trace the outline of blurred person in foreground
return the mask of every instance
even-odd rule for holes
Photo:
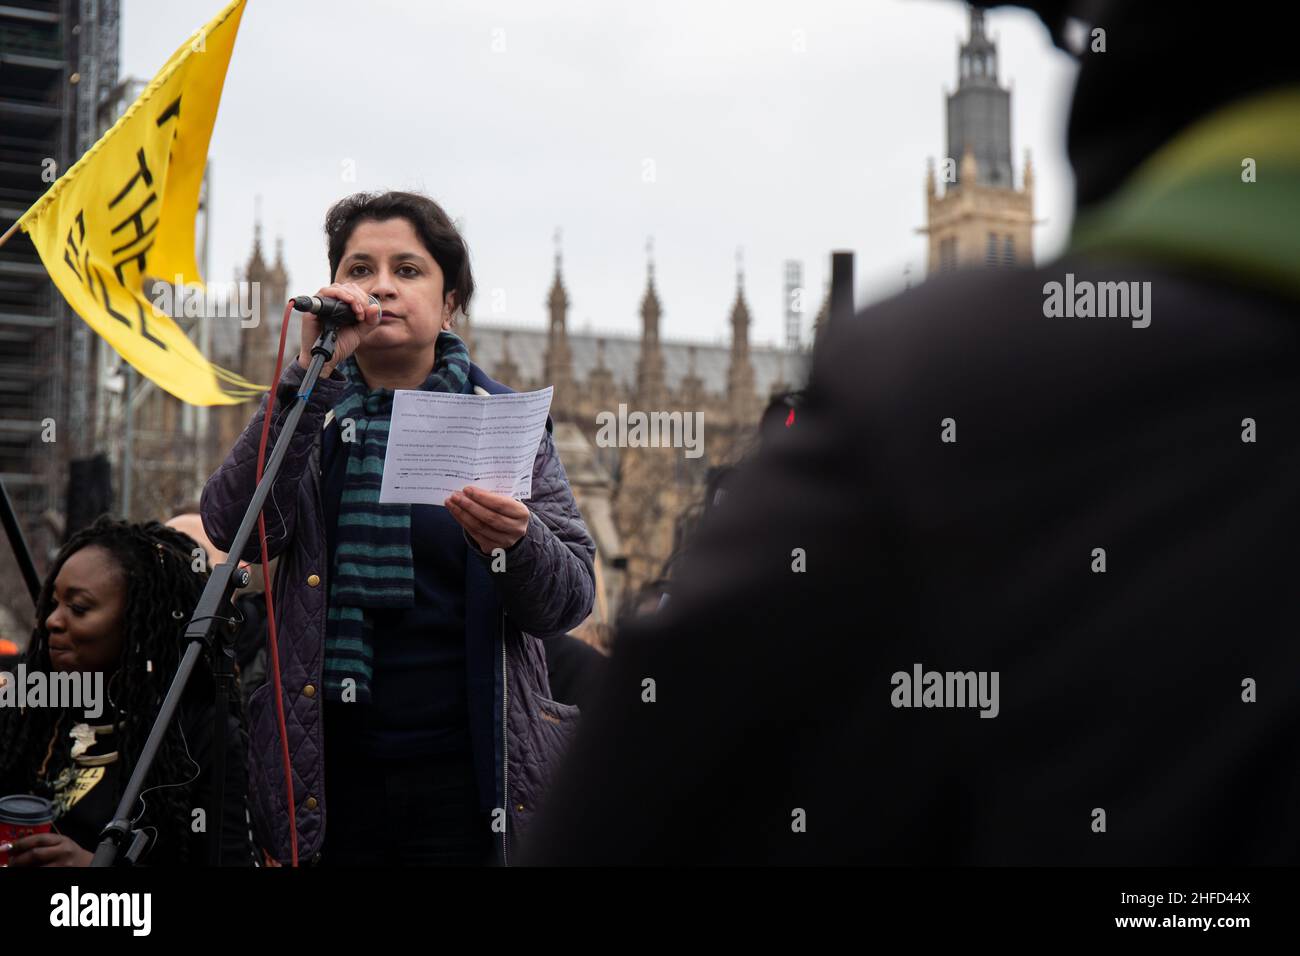
[[[943,275],[824,331],[798,420],[732,482],[725,502],[675,576],[671,602],[618,635],[606,679],[523,858],[529,863],[1292,864],[1299,858],[1300,702],[1292,556],[1300,528],[1300,74],[1290,34],[1235,15],[1205,21],[1159,5],[1107,3],[1090,8],[1110,39],[1105,54],[1083,53],[1068,134],[1079,208],[1073,244],[1063,259],[1032,269]],[[1069,274],[1089,282],[1150,281],[1149,320],[1047,317],[1044,299]],[[1068,4],[1032,3],[1059,39]],[[957,695],[974,686],[947,674],[984,675],[989,705]],[[1258,182],[1243,181],[1244,158],[1258,162]]]

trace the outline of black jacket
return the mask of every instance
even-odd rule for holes
[[[185,766],[179,777],[166,783],[181,783],[197,774],[187,805],[191,812],[182,829],[150,834],[152,841],[140,864],[148,866],[170,866],[179,862],[178,846],[183,839],[188,845],[187,866],[207,866],[210,860],[209,832],[217,825],[210,817],[212,804],[214,711],[212,704],[188,697],[182,702],[180,721],[185,746],[193,763]],[[233,712],[227,719],[227,747],[223,814],[220,824],[223,866],[253,866],[261,859],[252,839],[247,814],[247,736]],[[92,853],[98,848],[102,828],[112,820],[119,798],[119,788],[125,788],[124,766],[120,759],[93,773],[99,778],[55,824],[55,829]],[[93,756],[121,747],[121,735],[99,738],[89,754]],[[25,788],[17,781],[0,782],[0,792],[22,792]],[[157,791],[147,786],[142,799],[151,804],[157,800]],[[113,721],[110,710],[89,723],[107,723]],[[203,809],[203,827],[196,829],[196,809]],[[157,826],[161,821],[155,817],[145,826]]]
[[[567,768],[539,821],[526,862],[969,863],[1295,863],[1300,856],[1300,703],[1293,553],[1300,534],[1300,303],[1211,272],[1139,260],[1063,260],[1031,271],[974,273],[936,279],[827,330],[797,424],[761,451],[684,562],[667,609],[619,634],[603,691],[586,715]],[[1174,52],[1190,23],[1161,38],[1110,30],[1121,56],[1084,62],[1071,137],[1081,196],[1101,196],[1180,123],[1164,119],[1160,72],[1240,70],[1251,51],[1217,41],[1210,58]],[[1045,318],[1044,285],[1070,272],[1085,280],[1152,282],[1152,325],[1139,330],[1122,318]],[[999,672],[998,716],[984,719],[977,708],[896,708],[894,674],[922,670]],[[1257,442],[1243,442],[1243,418],[1256,420]],[[946,418],[955,420],[956,443],[940,441]],[[1188,95],[1213,85],[1198,74]]]

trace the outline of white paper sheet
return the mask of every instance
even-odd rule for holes
[[[518,499],[530,498],[533,466],[552,399],[552,386],[538,391],[484,396],[395,389],[393,407],[379,502],[443,505],[448,496],[470,485]]]

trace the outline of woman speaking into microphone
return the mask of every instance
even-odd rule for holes
[[[529,502],[468,486],[441,506],[379,503],[380,487],[395,388],[489,395],[510,391],[482,374],[453,330],[456,315],[467,315],[474,287],[466,244],[440,206],[421,194],[392,192],[349,196],[328,210],[325,225],[332,282],[317,292],[353,307],[358,321],[341,328],[333,357],[322,370],[263,511],[270,557],[281,557],[273,591],[299,860],[330,865],[508,864],[577,720],[576,708],[551,701],[542,639],[570,630],[588,616],[594,596],[594,545],[577,508],[547,427],[535,458]],[[271,854],[286,864],[293,854],[274,681],[268,680],[249,701],[250,793],[258,835]],[[266,400],[204,489],[200,508],[206,532],[217,547],[228,549],[255,489],[258,448],[267,404]],[[272,448],[298,390],[321,326],[314,315],[304,314],[299,355],[280,377],[267,447]],[[261,561],[256,537],[239,558]]]

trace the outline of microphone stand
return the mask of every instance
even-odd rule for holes
[[[7,490],[2,479],[0,479],[0,518],[7,533],[16,560],[34,604],[38,599],[41,583],[32,560],[31,555]]]
[[[183,694],[204,649],[210,653],[216,685],[216,707],[213,746],[213,798],[208,820],[212,865],[220,865],[224,796],[228,692],[233,680],[233,648],[227,643],[238,624],[232,599],[234,590],[246,586],[250,579],[249,571],[237,565],[274,483],[323,364],[334,354],[339,324],[322,319],[322,332],[314,345],[302,383],[229,550],[227,561],[213,569],[184,634],[189,642],[111,822],[104,827],[91,866],[102,867],[115,865],[125,844],[122,862],[135,865],[149,842],[143,832],[133,826],[131,814],[166,733],[180,705]],[[272,383],[272,396],[278,384]]]

